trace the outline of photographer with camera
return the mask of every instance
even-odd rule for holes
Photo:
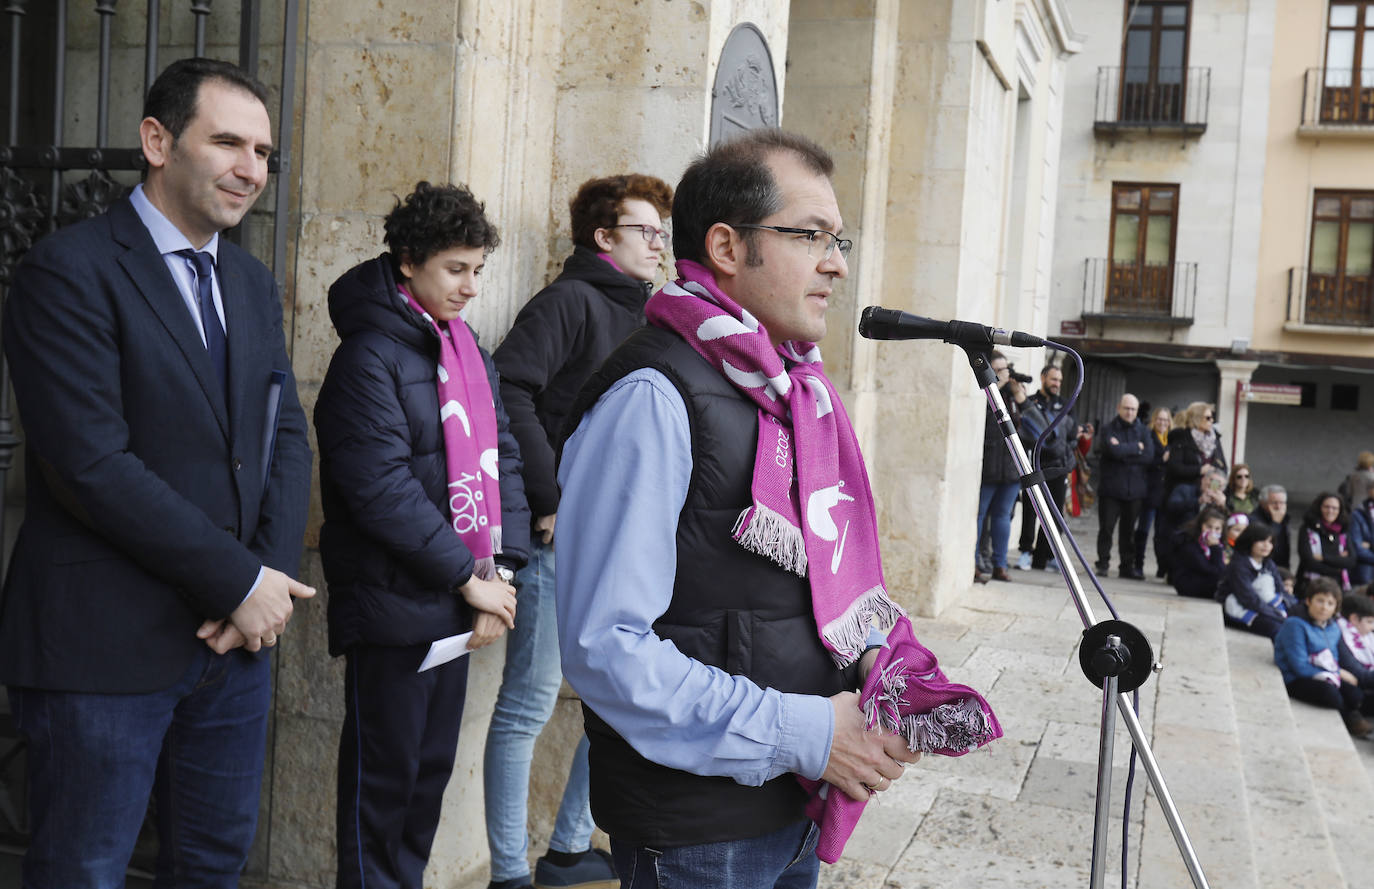
[[[1041,468],[1045,471],[1050,500],[1062,511],[1065,507],[1069,474],[1075,466],[1075,452],[1079,428],[1070,415],[1055,428],[1045,443],[1041,455]],[[1040,372],[1040,390],[1028,398],[1023,408],[1023,421],[1020,434],[1028,453],[1032,452],[1037,438],[1066,407],[1060,396],[1063,379],[1062,371],[1054,365],[1046,365]],[[1052,555],[1046,534],[1041,529],[1037,537],[1037,519],[1028,495],[1021,496],[1022,516],[1019,543],[1020,556],[1017,566],[1019,570],[1044,569],[1057,570],[1057,566],[1051,565]],[[1018,375],[1022,382],[1030,382],[1030,377]]]
[[[977,545],[975,549],[975,582],[986,583],[989,578],[1008,582],[1007,557],[1011,518],[1019,490],[1019,471],[1004,441],[992,411],[987,408],[977,528],[978,541],[982,537],[985,521],[990,521],[989,531],[992,550],[991,574],[985,574],[977,568]],[[996,372],[1000,391],[1012,423],[1019,431],[1022,422],[1021,407],[1028,400],[1021,381],[1011,376],[1011,368],[1004,354],[994,350],[991,355],[991,367]]]

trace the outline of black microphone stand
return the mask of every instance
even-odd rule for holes
[[[1043,472],[1035,470],[1018,436],[997,386],[996,372],[991,368],[990,344],[979,346],[958,343],[964,350],[1020,474],[1022,489],[1028,494],[1085,629],[1080,644],[1080,664],[1087,678],[1102,689],[1102,701],[1095,815],[1091,867],[1091,889],[1102,889],[1105,879],[1115,718],[1117,710],[1123,719],[1196,889],[1210,888],[1128,694],[1140,687],[1152,672],[1159,670],[1146,637],[1135,626],[1120,620],[1097,622],[1060,534],[1058,509],[1050,509]],[[1123,831],[1129,831],[1129,811],[1123,819]]]

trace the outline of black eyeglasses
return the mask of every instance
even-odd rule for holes
[[[645,242],[652,244],[656,238],[666,246],[670,234],[665,230],[646,224],[618,224],[609,227],[613,229],[618,228],[630,228],[639,230]]]
[[[750,229],[765,230],[788,234],[805,235],[808,243],[808,255],[814,256],[814,247],[819,244],[824,246],[820,259],[824,261],[830,258],[837,246],[842,256],[847,258],[853,246],[853,240],[843,239],[833,233],[823,230],[755,224],[736,224],[731,227],[738,229]]]

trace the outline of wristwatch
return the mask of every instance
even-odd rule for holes
[[[513,584],[515,577],[515,572],[511,569],[505,566],[498,565],[495,570],[498,577],[504,582],[508,584]]]

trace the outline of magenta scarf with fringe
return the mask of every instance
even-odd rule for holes
[[[971,688],[949,682],[939,668],[936,657],[916,640],[910,621],[885,591],[873,498],[855,433],[839,398],[823,371],[818,347],[808,342],[787,342],[775,347],[759,321],[720,290],[708,268],[684,259],[676,264],[681,277],[652,296],[645,307],[648,322],[677,333],[759,407],[759,434],[752,487],[753,503],[738,518],[732,536],[743,546],[810,580],[814,614],[821,639],[839,667],[851,664],[863,653],[870,626],[890,627],[887,640],[866,680],[860,698],[869,727],[904,736],[910,750],[957,756],[1002,736],[1000,725],[985,699]],[[817,857],[832,863],[838,859],[865,806],[822,781],[797,777],[811,795],[806,813],[820,826]]]
[[[495,577],[495,554],[501,552],[502,518],[499,479],[498,430],[493,397],[485,364],[471,331],[461,319],[440,326],[404,286],[397,286],[402,296],[434,329],[440,341],[440,357],[436,372],[438,399],[445,452],[451,525],[476,560],[473,575],[488,580]]]
[[[759,407],[759,426],[752,487],[753,504],[740,514],[732,535],[742,546],[810,580],[814,616],[824,644],[839,667],[848,666],[861,656],[873,621],[886,629],[903,613],[884,589],[873,498],[856,436],[839,397],[823,372],[819,350],[813,343],[789,341],[775,347],[759,321],[720,290],[708,268],[684,259],[676,264],[681,277],[652,296],[646,304],[647,321],[676,333]]]

